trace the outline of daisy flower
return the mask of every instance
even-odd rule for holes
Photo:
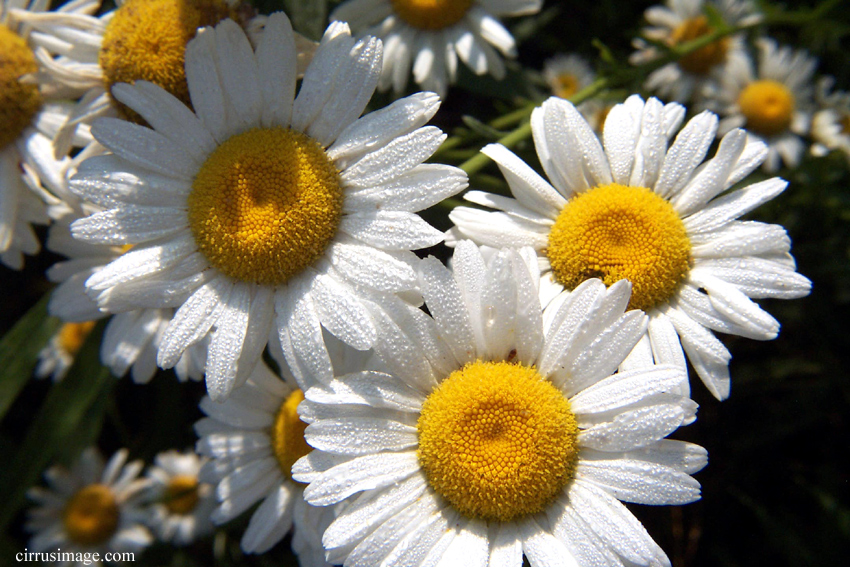
[[[839,150],[850,162],[850,93],[843,91],[830,92],[834,83],[834,77],[825,77],[817,84],[816,99],[819,109],[813,116],[811,128],[811,136],[814,143],[811,148],[812,155],[823,156],[833,150]]]
[[[393,317],[382,323],[376,354],[389,371],[349,374],[308,389],[299,410],[309,423],[304,437],[316,449],[293,466],[294,479],[310,483],[303,495],[311,504],[330,505],[352,497],[323,535],[329,562],[350,565],[493,565],[521,567],[524,553],[531,565],[669,565],[666,555],[620,501],[649,504],[684,504],[700,498],[700,485],[689,475],[706,465],[706,451],[693,444],[663,439],[695,413],[696,403],[674,393],[686,376],[681,369],[626,357],[643,335],[647,317],[639,311],[625,312],[630,286],[622,281],[608,289],[597,279],[584,283],[566,304],[560,305],[546,330],[537,297],[537,268],[533,250],[501,250],[486,261],[475,245],[462,241],[455,251],[451,272],[432,256],[420,264],[421,287],[431,316],[399,301]]]
[[[214,484],[220,506],[212,513],[212,522],[221,525],[238,516],[260,501],[241,540],[242,549],[247,553],[262,553],[272,548],[294,527],[292,548],[298,554],[302,566],[325,565],[320,536],[333,518],[333,508],[318,508],[307,505],[302,496],[304,486],[292,480],[292,464],[312,450],[305,442],[303,432],[307,424],[300,420],[296,409],[304,397],[293,376],[282,366],[283,381],[263,363],[259,362],[246,383],[235,390],[226,401],[219,403],[207,397],[202,400],[200,406],[207,416],[196,423],[195,430],[200,438],[196,446],[197,452],[212,459],[201,469],[200,480]],[[337,367],[360,369],[368,362],[368,354],[355,351],[328,337],[329,350]]]
[[[516,57],[515,42],[509,31],[499,22],[498,17],[534,14],[540,10],[543,0],[349,0],[338,7],[331,15],[332,20],[348,22],[354,31],[376,35],[384,41],[385,53],[379,88],[386,91],[391,85],[397,95],[403,91],[412,67],[414,80],[422,87],[444,96],[449,84],[454,83],[459,59],[477,75],[489,74],[501,81],[505,76],[505,66],[499,54],[509,57]]]
[[[734,26],[751,25],[759,22],[762,16],[750,0],[668,0],[664,6],[653,6],[646,10],[645,18],[651,27],[642,30],[642,35],[648,39],[673,46],[698,39],[715,31],[706,13],[706,5],[718,11],[727,25]],[[734,34],[718,40],[654,71],[648,76],[644,87],[662,97],[681,102],[700,102],[703,90],[716,82],[725,69],[727,63],[731,60],[746,57],[743,34]],[[642,39],[636,39],[633,43],[638,50],[629,58],[633,64],[641,64],[655,60],[662,55],[658,49]]]
[[[43,378],[49,376],[55,381],[59,381],[63,379],[72,365],[76,355],[82,347],[97,321],[85,321],[83,322],[72,322],[64,323],[39,353],[35,374],[36,378]]]
[[[128,451],[123,449],[114,454],[105,467],[98,450],[90,448],[81,454],[70,471],[58,466],[47,469],[45,475],[49,488],[33,487],[27,495],[39,505],[29,511],[26,527],[33,535],[28,544],[27,552],[60,552],[76,554],[97,553],[102,557],[108,552],[138,552],[152,543],[153,538],[144,524],[147,515],[139,508],[140,495],[147,488],[147,480],[137,478],[143,467],[142,461],[127,462]],[[72,561],[61,563],[65,565],[76,564]]]
[[[146,475],[151,484],[147,499],[154,501],[149,507],[151,527],[161,540],[183,546],[211,533],[214,528],[210,518],[216,504],[213,488],[210,484],[199,482],[199,475],[202,465],[207,461],[191,451],[181,453],[171,450],[158,454],[155,458],[155,464],[147,470]]]
[[[72,183],[72,190],[107,210],[73,223],[73,236],[93,244],[134,245],[132,249],[90,277],[85,284],[101,308],[111,311],[129,309],[134,301],[144,301],[144,307],[179,307],[159,346],[158,363],[163,368],[173,367],[187,347],[210,335],[206,374],[209,395],[219,401],[247,377],[273,333],[295,371],[329,381],[333,372],[322,338],[322,326],[356,349],[369,349],[377,332],[360,298],[375,293],[406,293],[416,289],[412,250],[438,244],[444,236],[414,213],[464,189],[467,175],[455,167],[423,163],[446,138],[438,128],[422,126],[436,113],[440,99],[432,93],[418,93],[358,119],[373,93],[381,66],[381,42],[374,38],[352,39],[347,24],[335,23],[328,28],[295,98],[295,46],[289,22],[283,12],[270,16],[255,54],[241,28],[230,19],[200,33],[187,47],[186,66],[194,113],[168,93],[148,82],[113,87],[113,94],[145,119],[151,128],[107,117],[95,123],[92,133],[113,154],[88,160]]]
[[[590,65],[582,56],[575,54],[561,54],[544,61],[543,75],[553,95],[561,98],[568,99],[591,84],[595,78],[595,73]]]
[[[734,128],[744,127],[752,134],[767,144],[769,152],[763,166],[768,173],[778,170],[781,162],[792,168],[797,166],[805,150],[805,144],[801,136],[808,135],[813,108],[812,99],[812,78],[818,61],[801,51],[796,51],[789,47],[778,47],[773,40],[762,38],[758,40],[759,56],[758,71],[754,69],[750,58],[736,60],[728,66],[717,90],[709,94],[708,107],[717,112],[721,117],[718,133],[722,135]]]
[[[498,164],[515,198],[470,191],[464,198],[500,212],[458,207],[451,212],[452,234],[492,247],[531,246],[536,250],[541,267],[540,300],[544,303],[568,301],[574,290],[589,278],[600,277],[608,286],[627,278],[634,288],[628,307],[646,311],[649,316],[648,338],[655,361],[685,367],[684,352],[711,393],[720,400],[729,396],[729,352],[711,331],[717,331],[762,340],[776,338],[780,324],[750,298],[798,298],[810,293],[810,281],[796,273],[788,236],[782,226],[736,219],[782,192],[788,183],[777,177],[729,191],[762,163],[768,152],[766,145],[737,128],[722,138],[715,157],[704,162],[718,126],[717,116],[706,111],[691,119],[670,144],[686,110],[676,103],[664,105],[655,98],[645,102],[636,94],[608,114],[601,143],[571,103],[553,97],[533,112],[531,122],[537,154],[551,184],[503,146],[494,144],[481,150]]]
[[[32,255],[38,252],[40,245],[31,224],[49,224],[43,200],[51,198],[45,189],[51,189],[51,183],[60,177],[67,158],[56,160],[53,139],[60,125],[66,121],[72,112],[72,103],[60,99],[69,92],[58,92],[42,80],[34,48],[34,33],[28,25],[22,23],[17,16],[30,14],[36,17],[48,9],[48,0],[22,1],[0,0],[0,262],[15,270],[22,267],[24,254]],[[90,2],[75,2],[58,10],[60,17],[88,10]],[[68,145],[80,144],[79,136],[84,136],[87,132],[81,131],[76,139],[69,137]]]

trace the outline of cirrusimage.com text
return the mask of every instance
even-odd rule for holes
[[[77,564],[90,565],[97,564],[101,562],[131,562],[135,561],[135,554],[132,552],[107,552],[103,554],[96,552],[81,552],[77,551],[73,552],[70,551],[64,552],[57,548],[57,551],[45,552],[32,552],[26,551],[17,553],[15,557],[16,561],[21,562],[34,562],[38,561],[54,563],[59,562],[76,562]]]

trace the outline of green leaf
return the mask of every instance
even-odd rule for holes
[[[102,321],[89,336],[65,378],[51,387],[42,405],[33,418],[29,429],[16,454],[6,463],[4,475],[0,480],[0,492],[6,501],[0,512],[0,532],[5,529],[23,503],[27,489],[37,484],[43,471],[61,455],[67,463],[76,456],[76,451],[93,441],[99,431],[106,405],[105,400],[117,380],[99,363],[99,349],[104,325]]]
[[[36,305],[32,307],[0,341],[0,419],[2,419],[32,375],[40,351],[61,325],[61,320],[48,316],[47,309],[50,293],[47,293]]]
[[[327,24],[327,0],[315,0],[308,2],[301,0],[284,0],[284,8],[291,21],[294,30],[313,40],[319,40],[322,36]]]

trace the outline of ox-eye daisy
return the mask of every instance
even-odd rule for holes
[[[300,420],[296,409],[304,397],[293,376],[282,366],[283,381],[262,362],[257,364],[250,378],[225,401],[219,404],[206,397],[199,406],[209,416],[196,423],[195,429],[200,438],[196,446],[197,451],[212,459],[202,468],[200,478],[215,485],[215,492],[221,504],[212,514],[213,523],[222,524],[236,517],[260,501],[241,540],[242,549],[248,553],[263,553],[275,545],[294,527],[292,546],[304,567],[325,566],[321,542],[322,533],[335,515],[332,507],[322,508],[306,505],[302,495],[304,486],[292,480],[292,464],[312,450],[304,440],[303,432],[307,424]],[[369,354],[353,350],[328,336],[328,347],[336,368],[364,369],[369,362]]]
[[[142,461],[126,463],[128,452],[125,448],[117,452],[105,466],[97,450],[90,448],[82,453],[70,471],[58,466],[47,470],[44,476],[50,488],[34,487],[28,492],[28,496],[40,505],[28,512],[26,527],[33,535],[28,544],[28,552],[70,553],[73,558],[98,553],[102,560],[106,552],[132,552],[137,553],[152,543],[153,537],[144,525],[147,515],[139,506],[142,494],[147,486],[147,480],[137,478],[143,467]],[[65,565],[84,565],[83,560],[61,562]]]
[[[730,188],[760,165],[767,154],[767,147],[738,128],[724,136],[714,158],[703,162],[717,130],[717,117],[706,110],[688,122],[668,148],[671,137],[683,120],[684,108],[677,104],[662,105],[656,98],[645,101],[635,95],[608,113],[601,142],[570,103],[553,97],[532,113],[532,127],[537,153],[552,185],[502,145],[489,145],[482,151],[497,162],[517,200],[476,191],[466,194],[467,200],[502,211],[493,213],[459,206],[450,213],[456,233],[490,247],[531,245],[537,252],[542,269],[541,302],[568,301],[573,290],[589,278],[600,277],[608,285],[626,278],[634,285],[629,307],[645,310],[650,318],[648,332],[652,355],[659,361],[685,367],[684,351],[712,394],[721,400],[729,396],[729,352],[711,330],[764,340],[776,338],[780,324],[749,298],[796,298],[809,294],[810,282],[796,272],[789,239],[782,226],[736,219],[782,192],[788,183],[777,177],[729,192]]]
[[[381,41],[371,37],[354,42],[346,24],[334,23],[327,30],[295,98],[296,50],[289,22],[283,12],[270,16],[255,54],[240,26],[229,20],[201,32],[187,47],[186,69],[194,113],[159,87],[146,82],[113,87],[113,95],[145,119],[152,129],[108,117],[94,123],[94,136],[114,154],[87,160],[72,183],[72,190],[107,209],[73,224],[73,236],[91,242],[135,247],[90,277],[85,285],[103,307],[179,307],[162,340],[157,360],[164,369],[174,365],[187,347],[211,335],[205,376],[211,397],[221,399],[247,377],[273,332],[292,367],[327,381],[332,377],[331,363],[322,340],[322,326],[353,347],[366,350],[374,341],[375,327],[360,298],[373,293],[401,293],[416,289],[411,250],[440,243],[444,237],[414,213],[462,190],[466,175],[455,167],[422,164],[446,138],[438,128],[423,126],[437,110],[440,99],[432,93],[419,93],[358,119],[374,91],[381,65]]]
[[[833,77],[825,77],[818,83],[816,98],[819,109],[812,118],[811,135],[813,142],[811,150],[814,155],[822,156],[833,150],[839,150],[850,162],[850,93],[838,90],[831,91],[835,81]]]
[[[722,135],[734,128],[745,128],[753,135],[767,144],[769,152],[764,164],[765,171],[772,172],[778,170],[782,162],[789,167],[796,167],[805,151],[805,143],[802,137],[808,135],[813,109],[813,91],[812,78],[818,61],[802,51],[796,51],[786,46],[778,47],[773,39],[761,38],[758,42],[758,69],[754,69],[752,60],[748,57],[732,61],[722,76],[718,88],[707,93],[707,107],[717,112],[721,117],[718,133]]]
[[[715,31],[706,13],[707,6],[717,11],[728,26],[752,25],[760,21],[761,17],[754,5],[748,0],[668,0],[665,6],[653,6],[646,10],[645,17],[650,26],[641,32],[648,39],[674,47],[680,44],[698,39]],[[704,90],[716,83],[730,61],[746,57],[743,34],[734,34],[720,39],[654,71],[647,78],[645,87],[662,97],[681,102],[700,102]],[[639,50],[630,57],[632,63],[639,64],[654,60],[661,56],[658,49],[642,39],[635,39],[634,44]]]
[[[213,488],[210,484],[199,481],[199,474],[202,466],[207,460],[190,451],[182,453],[172,450],[156,455],[155,464],[146,471],[146,476],[151,483],[147,498],[150,503],[148,509],[150,516],[148,521],[161,541],[171,542],[175,545],[187,545],[213,531],[211,516],[216,504]]]
[[[49,6],[48,0],[23,1],[19,0],[0,0],[0,262],[14,269],[21,269],[24,254],[35,254],[39,249],[39,242],[30,225],[48,223],[44,200],[54,200],[46,190],[53,191],[55,183],[60,182],[68,158],[54,159],[54,138],[60,126],[72,113],[72,103],[61,100],[62,96],[74,93],[55,90],[40,74],[35,50],[37,33],[21,21],[20,16],[40,17]],[[85,13],[93,8],[90,1],[78,1],[57,11],[57,17],[68,17],[76,13]],[[68,144],[84,144],[84,140],[69,137]],[[78,134],[88,136],[86,127]]]
[[[597,279],[582,284],[568,303],[560,306],[546,331],[537,295],[537,268],[533,250],[501,250],[486,262],[475,245],[463,241],[455,251],[451,272],[433,257],[420,263],[421,288],[432,317],[398,300],[392,318],[383,322],[375,353],[389,371],[352,373],[308,390],[299,410],[309,423],[304,437],[316,449],[293,466],[294,479],[310,483],[303,495],[312,504],[329,505],[353,496],[323,535],[329,562],[347,565],[491,565],[521,567],[524,553],[532,565],[669,565],[668,558],[620,501],[650,504],[682,504],[699,499],[700,485],[690,476],[707,462],[702,447],[663,438],[692,417],[697,405],[675,392],[686,377],[682,369],[626,357],[644,333],[647,318],[640,311],[625,312],[630,286],[622,281],[608,289]]]
[[[376,35],[384,41],[385,49],[384,65],[379,86],[383,91],[392,86],[396,93],[402,93],[411,69],[416,83],[443,96],[449,85],[455,81],[459,59],[478,75],[490,74],[501,81],[505,75],[505,67],[500,55],[511,57],[516,55],[515,41],[508,30],[496,19],[501,16],[516,16],[537,13],[542,5],[542,0],[349,0],[337,8],[331,15],[332,20],[347,21],[354,31]]]

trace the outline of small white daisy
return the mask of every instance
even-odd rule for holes
[[[238,516],[259,501],[260,505],[254,512],[241,541],[242,549],[247,553],[262,553],[270,549],[286,535],[294,525],[293,550],[299,555],[302,566],[325,565],[321,545],[321,535],[334,516],[333,508],[317,508],[307,505],[302,497],[303,485],[292,480],[291,467],[298,459],[312,450],[302,436],[307,423],[300,420],[296,409],[304,397],[293,376],[283,369],[283,381],[269,369],[264,362],[259,362],[246,383],[236,389],[226,401],[219,404],[206,396],[199,406],[209,416],[196,423],[195,429],[200,438],[196,446],[196,451],[212,459],[201,469],[200,479],[216,485],[215,492],[221,504],[211,516],[214,523],[223,524]],[[337,368],[364,368],[368,355],[350,349],[328,336],[328,346]]]
[[[35,374],[37,378],[51,377],[53,381],[59,381],[63,379],[72,365],[76,355],[82,347],[97,321],[84,321],[82,322],[72,322],[64,323],[39,353]]]
[[[38,17],[50,6],[47,0],[22,1],[0,0],[0,262],[14,269],[21,269],[24,254],[37,254],[40,246],[31,224],[49,224],[43,200],[51,200],[52,183],[61,177],[68,158],[56,159],[53,140],[59,128],[70,116],[74,104],[60,99],[69,92],[56,92],[40,75],[35,49],[37,34],[16,17],[20,14]],[[63,16],[86,10],[85,3],[76,2],[73,6],[63,6],[57,13]],[[85,128],[75,137],[69,137],[68,146],[83,143],[79,138],[88,134]]]
[[[95,320],[110,317],[103,335],[100,351],[101,362],[116,376],[121,377],[130,372],[134,383],[148,383],[157,371],[156,358],[159,344],[166,329],[174,314],[174,308],[137,309],[112,315],[98,308],[96,303],[85,293],[85,280],[127,251],[123,247],[88,243],[71,238],[70,223],[80,217],[78,213],[69,212],[57,220],[50,228],[46,247],[53,252],[64,255],[67,259],[56,263],[47,270],[48,279],[59,284],[52,292],[48,308],[50,314],[66,322],[43,351],[43,359],[36,370],[37,377],[52,373],[55,381],[66,372]],[[181,381],[202,379],[203,365],[199,366],[196,359],[203,354],[204,345],[196,345],[180,358],[173,370]],[[86,203],[74,203],[83,210],[101,210]],[[67,203],[62,203],[61,208],[68,210]]]
[[[328,505],[353,497],[323,535],[329,562],[350,565],[493,565],[521,567],[524,553],[531,565],[670,565],[665,555],[621,501],[656,505],[689,503],[700,497],[700,485],[689,475],[706,465],[706,451],[697,445],[663,438],[694,416],[696,403],[675,393],[687,376],[679,367],[653,365],[643,357],[624,360],[645,332],[646,316],[638,311],[625,312],[631,286],[622,281],[608,289],[597,279],[583,283],[567,303],[558,307],[546,329],[537,296],[539,276],[533,250],[499,250],[486,262],[477,247],[467,241],[456,246],[451,272],[433,257],[420,262],[421,289],[432,317],[399,301],[391,319],[383,321],[375,352],[389,371],[349,374],[309,389],[299,409],[309,423],[304,435],[315,450],[294,464],[294,479],[310,483],[303,495],[311,504]]]
[[[850,162],[850,93],[843,91],[832,91],[834,77],[823,77],[819,83],[815,94],[818,108],[812,119],[811,132],[812,143],[811,151],[813,155],[822,156],[833,150],[841,151]]]
[[[670,144],[686,112],[682,106],[633,96],[608,114],[601,143],[571,103],[552,97],[532,114],[531,124],[537,153],[549,183],[504,146],[493,144],[481,150],[498,164],[515,198],[470,191],[465,199],[500,212],[458,207],[449,214],[456,226],[451,233],[491,247],[532,246],[537,252],[542,272],[541,303],[568,301],[572,290],[589,278],[600,277],[608,285],[626,278],[634,285],[630,307],[645,310],[649,316],[649,344],[656,361],[685,367],[684,352],[712,394],[721,400],[729,396],[729,352],[711,330],[767,341],[777,336],[780,324],[750,298],[796,298],[809,294],[811,282],[796,272],[787,233],[781,226],[737,219],[782,192],[788,183],[778,177],[729,191],[762,163],[769,150],[739,128],[724,135],[714,158],[704,161],[718,126],[718,118],[707,110],[690,120]]]
[[[575,54],[560,54],[544,61],[543,75],[547,82],[553,95],[561,98],[568,99],[591,84],[595,78],[595,73],[589,63],[582,56]]]
[[[116,97],[142,116],[153,129],[106,117],[95,123],[93,134],[112,154],[87,160],[72,183],[72,190],[107,210],[74,222],[73,237],[92,243],[135,246],[87,280],[87,288],[103,310],[127,310],[137,300],[141,307],[179,307],[159,346],[158,363],[165,368],[173,367],[187,347],[211,335],[205,378],[211,397],[221,399],[246,378],[272,335],[299,376],[306,373],[329,381],[333,372],[322,338],[322,327],[357,349],[370,348],[376,330],[360,298],[373,293],[405,293],[416,289],[412,250],[440,243],[444,236],[415,214],[466,187],[466,175],[456,167],[423,163],[446,138],[438,128],[422,126],[436,113],[440,99],[432,93],[418,93],[358,119],[373,93],[380,72],[382,43],[373,37],[354,41],[346,24],[334,23],[328,28],[295,98],[295,49],[289,21],[282,12],[271,15],[255,53],[242,30],[230,19],[200,32],[187,48],[186,64],[189,89],[196,114],[160,88],[144,81],[112,88]]]
[[[211,533],[214,528],[210,518],[216,504],[213,486],[199,481],[199,474],[202,466],[207,460],[190,451],[182,453],[171,450],[158,454],[155,458],[155,465],[148,468],[146,476],[152,484],[146,498],[152,502],[149,506],[151,527],[162,541],[184,546]]]
[[[137,478],[143,467],[142,461],[126,463],[128,451],[123,449],[114,454],[105,467],[97,449],[89,448],[81,454],[70,471],[58,466],[48,469],[44,474],[49,488],[33,487],[27,495],[39,505],[29,511],[25,528],[34,534],[27,545],[29,553],[43,552],[98,553],[102,559],[106,552],[139,552],[152,543],[153,537],[144,524],[147,515],[139,507],[141,495],[149,481]],[[63,565],[77,565],[72,562],[62,562]]]
[[[718,11],[728,26],[750,25],[758,22],[763,18],[751,1],[744,0],[668,0],[664,6],[655,5],[646,10],[645,17],[651,27],[642,30],[642,35],[651,40],[673,46],[698,39],[714,31],[705,12],[706,4]],[[745,57],[743,34],[734,34],[714,42],[654,71],[648,76],[645,84],[646,88],[664,98],[681,102],[700,102],[703,90],[716,82],[725,71],[726,64],[733,59]],[[639,50],[630,57],[632,64],[640,64],[655,60],[661,56],[659,50],[642,39],[635,39],[634,46]]]
[[[732,61],[723,75],[718,89],[708,94],[707,106],[722,116],[717,134],[722,135],[734,128],[745,128],[753,135],[767,144],[769,151],[763,168],[770,173],[778,170],[782,162],[789,167],[797,166],[805,150],[805,143],[801,137],[808,135],[813,108],[813,90],[812,79],[818,61],[802,51],[796,51],[789,47],[777,47],[776,42],[766,38],[760,38],[757,43],[759,50],[758,70],[754,70],[752,60],[748,57]]]
[[[412,67],[414,79],[421,87],[444,96],[449,84],[454,83],[459,59],[477,75],[490,74],[500,81],[505,75],[504,63],[498,52],[507,57],[514,57],[516,53],[515,41],[508,30],[499,22],[498,17],[526,15],[539,12],[543,0],[349,0],[338,7],[331,15],[332,20],[348,22],[355,32],[375,35],[384,41],[385,53],[379,88],[385,90],[392,86],[397,95],[403,91]]]

